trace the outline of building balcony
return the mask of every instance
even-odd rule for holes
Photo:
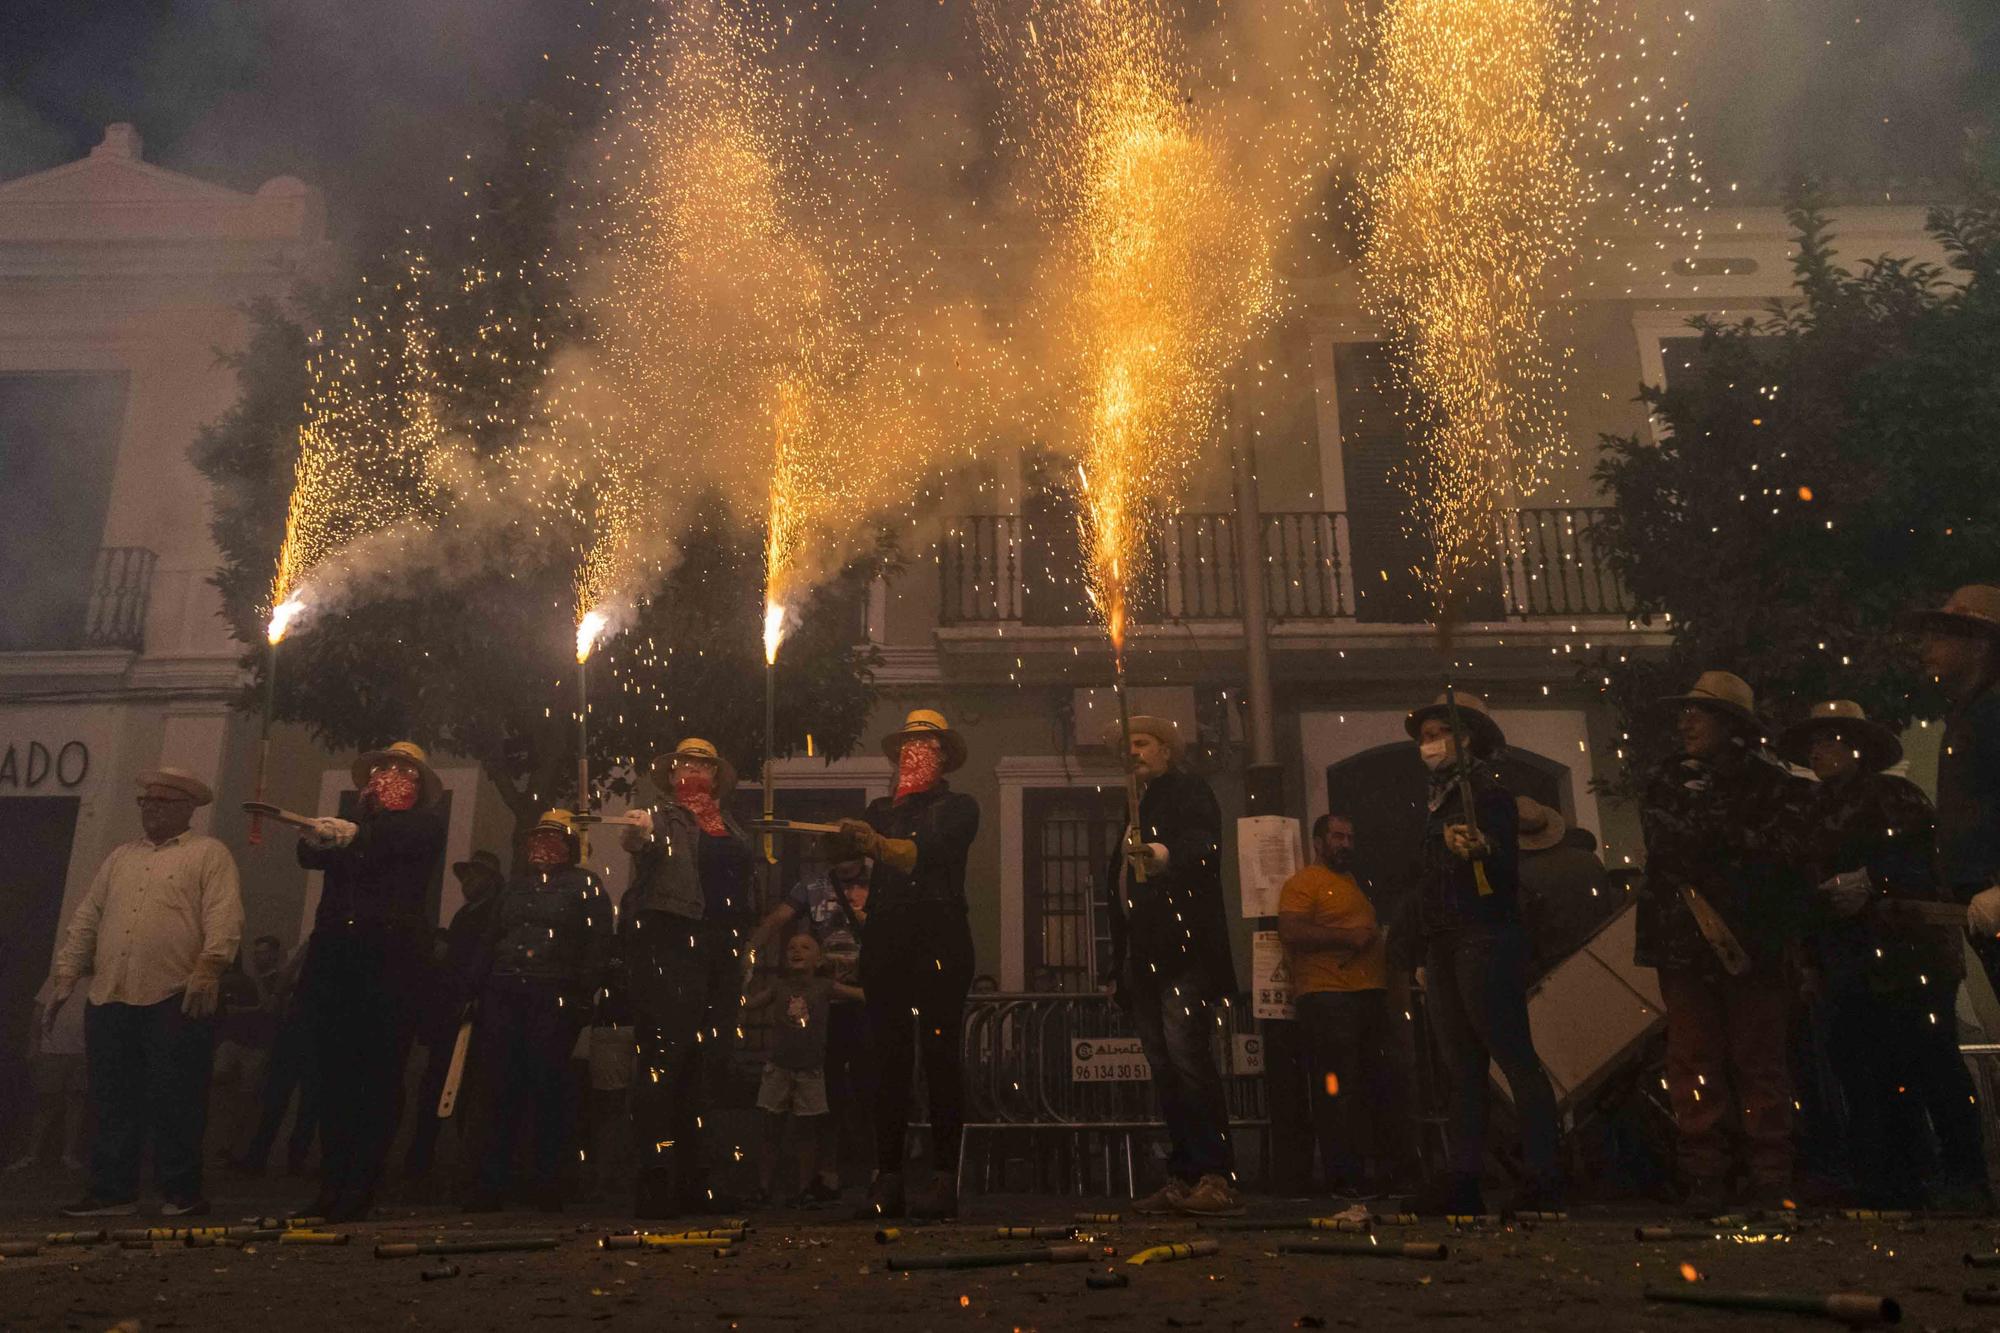
[[[40,595],[17,589],[14,610],[0,627],[0,653],[143,652],[147,613],[157,557],[153,551],[139,547],[110,547],[97,550],[86,577],[62,580],[67,586],[43,586]]]
[[[1398,528],[1355,533],[1346,512],[1275,512],[1262,515],[1263,582],[1268,620],[1274,625],[1422,626],[1429,617],[1429,604],[1413,571],[1415,546]],[[1084,588],[1083,561],[1076,532],[1067,523],[1043,532],[1016,514],[959,517],[949,528],[940,548],[940,628],[985,626],[1082,627],[1095,622]],[[1582,506],[1521,509],[1507,516],[1501,544],[1508,553],[1472,598],[1466,621],[1481,624],[1627,620],[1633,607],[1628,593],[1597,552],[1591,534],[1606,511]],[[1229,513],[1182,513],[1165,523],[1153,539],[1143,584],[1134,592],[1133,619],[1138,626],[1240,621],[1244,597],[1236,516]]]

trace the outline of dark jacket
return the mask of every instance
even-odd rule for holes
[[[1443,839],[1446,826],[1464,823],[1459,785],[1454,780],[1433,793],[1420,854],[1416,910],[1419,935],[1426,939],[1467,931],[1493,930],[1522,923],[1519,890],[1518,811],[1514,796],[1484,767],[1475,765],[1472,782],[1477,828],[1489,846],[1489,853],[1476,864],[1452,853]],[[1483,869],[1489,893],[1479,892],[1478,874]]]
[[[693,814],[676,802],[667,801],[652,807],[654,841],[632,856],[632,881],[619,904],[628,921],[642,911],[662,911],[698,921],[706,915],[706,899],[700,879],[701,830]],[[754,853],[749,837],[726,809],[721,813],[727,836],[739,843],[746,856]]]
[[[516,875],[497,896],[489,936],[492,942],[486,966],[486,986],[537,986],[559,990],[586,1015],[592,994],[604,983],[613,940],[613,915],[609,899],[597,877],[575,865],[546,872],[530,868]]]
[[[1637,900],[1635,961],[1638,965],[1720,975],[1723,968],[1679,892],[1684,884],[1694,887],[1734,933],[1755,968],[1777,967],[1788,944],[1800,936],[1808,909],[1812,785],[1762,753],[1734,749],[1713,765],[1679,755],[1664,762],[1650,781],[1640,809],[1647,861]]]
[[[1202,777],[1174,768],[1149,782],[1140,799],[1138,842],[1162,844],[1168,852],[1167,867],[1141,884],[1126,874],[1122,832],[1108,869],[1112,977],[1122,977],[1128,961],[1137,973],[1156,968],[1158,975],[1171,979],[1192,968],[1198,975],[1209,999],[1234,997],[1237,985],[1221,882],[1221,814],[1212,790]]]
[[[296,856],[302,868],[324,871],[324,881],[315,919],[315,931],[381,926],[429,937],[428,893],[444,859],[448,818],[441,802],[402,811],[371,810],[357,813],[355,839],[344,848],[315,848],[301,841]]]
[[[2000,881],[2000,684],[1988,686],[1947,716],[1937,768],[1937,835],[1939,872],[1942,883],[1958,901],[1969,901],[1974,894]]]
[[[1913,989],[1926,977],[1954,981],[1962,975],[1962,953],[1956,928],[1891,923],[1878,908],[1883,899],[1944,900],[1936,877],[1934,812],[1923,792],[1908,780],[1881,772],[1818,785],[1815,791],[1813,837],[1814,877],[1819,881],[1848,871],[1866,871],[1877,896],[1858,915],[1837,919],[1815,898],[1814,943],[1829,991],[1883,993]]]
[[[915,841],[918,861],[908,874],[879,860],[874,864],[868,907],[869,917],[919,903],[939,903],[966,910],[965,881],[969,849],[979,829],[980,813],[974,798],[952,791],[942,779],[927,790],[896,801],[887,796],[871,801],[862,818],[884,838]]]

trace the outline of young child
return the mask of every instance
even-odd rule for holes
[[[861,1000],[861,989],[818,974],[822,948],[811,934],[803,932],[790,937],[785,946],[785,972],[775,981],[745,995],[746,1008],[774,1004],[775,1032],[757,1103],[766,1120],[766,1149],[759,1168],[760,1194],[770,1198],[787,1118],[815,1123],[796,1125],[794,1136],[799,1163],[800,1201],[824,1201],[823,1184],[819,1178],[819,1119],[828,1113],[824,1070],[829,1006],[833,999]]]

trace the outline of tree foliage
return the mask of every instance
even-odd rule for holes
[[[262,636],[294,472],[314,339],[388,282],[412,282],[410,256],[420,253],[437,370],[430,404],[448,433],[487,461],[519,442],[538,383],[571,329],[559,279],[545,263],[556,223],[554,177],[574,140],[575,113],[531,103],[516,110],[508,151],[479,174],[473,225],[409,223],[396,244],[343,280],[299,288],[289,301],[254,304],[246,346],[228,360],[240,383],[237,403],[198,435],[192,457],[214,486],[212,530],[223,560],[213,579],[254,680],[241,706],[259,709],[270,658]],[[575,679],[572,572],[583,533],[559,516],[530,510],[503,522],[460,522],[449,496],[410,494],[410,510],[436,516],[435,550],[406,569],[395,565],[339,609],[307,620],[286,639],[278,656],[274,717],[303,725],[329,747],[364,748],[404,737],[477,761],[524,829],[544,807],[575,799]],[[711,495],[694,504],[669,568],[623,632],[610,637],[590,660],[592,773],[623,790],[652,757],[688,734],[705,735],[749,772],[763,755],[762,534]],[[858,633],[869,578],[888,567],[888,555],[857,563],[807,601],[778,661],[777,750],[801,753],[809,731],[818,753],[837,758],[853,748],[871,707],[874,654]]]
[[[1769,722],[1782,726],[1822,698],[1850,698],[1893,727],[1923,714],[1934,705],[1917,676],[1912,646],[1892,630],[1898,611],[1938,603],[1952,587],[2000,574],[2000,211],[1991,197],[1930,215],[1927,226],[1949,254],[1948,268],[1898,257],[1866,259],[1853,271],[1837,263],[1832,222],[1819,200],[1802,191],[1787,212],[1796,235],[1795,296],[1734,324],[1695,319],[1699,350],[1640,396],[1662,426],[1661,438],[1606,437],[1597,476],[1614,507],[1598,534],[1600,550],[1629,586],[1643,620],[1667,622],[1672,638],[1665,654],[1605,652],[1586,671],[1622,716],[1628,774],[1664,751],[1668,719],[1657,700],[1685,689],[1702,669],[1730,669],[1752,683]]]

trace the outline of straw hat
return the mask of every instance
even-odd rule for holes
[[[1904,629],[1920,632],[1929,631],[1962,636],[1984,636],[2000,638],[2000,585],[1972,584],[1957,589],[1940,609],[1906,612],[1898,619]]]
[[[1515,799],[1518,823],[1518,847],[1521,852],[1536,852],[1551,849],[1561,844],[1567,832],[1567,824],[1560,811],[1542,804],[1527,795],[1517,795]]]
[[[968,756],[964,739],[951,728],[942,714],[931,709],[916,709],[908,712],[903,728],[884,737],[881,743],[882,752],[892,761],[897,761],[902,747],[907,741],[925,738],[938,740],[943,753],[942,771],[948,773],[962,766]]]
[[[165,766],[143,772],[136,777],[137,786],[143,791],[147,787],[157,786],[166,787],[180,792],[188,797],[198,807],[210,804],[214,795],[208,784],[194,774],[184,769]]]
[[[1664,697],[1660,702],[1668,704],[1699,705],[1718,713],[1742,727],[1761,733],[1762,724],[1755,711],[1753,691],[1748,683],[1735,674],[1724,671],[1705,671],[1687,693]]]
[[[712,742],[696,737],[689,737],[681,741],[673,751],[655,757],[651,765],[651,773],[657,781],[670,777],[672,762],[678,758],[707,761],[716,767],[715,796],[719,799],[726,797],[736,787],[737,773],[732,764],[721,755]]]
[[[467,860],[454,862],[451,869],[461,885],[469,887],[469,882],[476,876],[483,876],[496,884],[504,882],[505,874],[498,857],[493,851],[475,850]]]
[[[1137,714],[1130,718],[1131,735],[1148,735],[1178,756],[1182,748],[1181,736],[1176,721],[1155,715]],[[1114,720],[1104,728],[1101,734],[1103,746],[1117,754],[1124,748],[1123,726]]]
[[[1475,751],[1494,755],[1507,746],[1504,733],[1491,716],[1485,700],[1478,695],[1467,691],[1456,691],[1455,696],[1460,722],[1472,738]],[[1449,710],[1445,695],[1441,693],[1432,703],[1410,712],[1405,718],[1405,731],[1413,740],[1419,737],[1423,723],[1432,718],[1449,721]]]
[[[1776,744],[1777,753],[1791,763],[1810,768],[1810,754],[1816,739],[1829,734],[1837,735],[1857,751],[1861,763],[1869,772],[1879,772],[1896,763],[1903,753],[1899,738],[1886,727],[1867,718],[1861,706],[1852,700],[1829,700],[1814,704],[1808,717],[1783,731]]]
[[[352,781],[357,788],[364,787],[375,769],[385,763],[394,760],[414,766],[420,774],[424,804],[434,803],[442,793],[442,783],[428,762],[426,752],[414,742],[405,740],[396,742],[383,749],[364,753],[355,760],[351,768]]]

